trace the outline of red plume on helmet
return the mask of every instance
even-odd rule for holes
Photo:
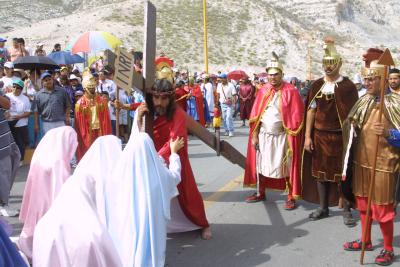
[[[370,68],[370,65],[372,61],[377,60],[379,59],[384,52],[384,51],[381,50],[377,48],[369,48],[365,54],[363,56],[363,61],[365,61],[365,66],[366,68]]]
[[[162,63],[163,66],[167,65],[171,68],[174,67],[174,61],[171,59],[165,56],[161,56],[157,58],[156,57],[155,64],[157,66]]]

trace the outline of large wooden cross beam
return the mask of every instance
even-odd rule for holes
[[[156,7],[148,0],[145,5],[144,20],[144,38],[143,61],[143,76],[139,73],[134,72],[131,80],[132,84],[131,88],[136,88],[142,91],[144,95],[149,92],[155,81],[155,64],[156,42]],[[207,145],[232,163],[236,164],[245,169],[245,156],[238,151],[229,143],[223,140],[222,141],[188,115],[186,115],[186,121],[187,129]],[[152,138],[153,134],[153,118],[146,116],[145,119],[145,130]],[[107,64],[115,67],[116,55],[109,51],[106,54]],[[119,69],[117,65],[115,69]]]

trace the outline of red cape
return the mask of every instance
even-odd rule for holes
[[[182,210],[185,214],[187,218],[195,224],[204,228],[209,226],[206,216],[202,197],[197,187],[189,160],[187,138],[186,113],[178,106],[171,121],[167,121],[166,116],[160,116],[154,120],[154,141],[156,149],[166,162],[169,163],[169,157],[171,153],[170,148],[170,140],[179,137],[184,137],[185,143],[184,147],[178,152],[182,166],[181,175],[181,181],[178,187],[179,194],[178,199]]]
[[[175,89],[175,96],[176,102],[186,113],[187,109],[187,97],[189,93],[188,88],[183,87],[179,87]]]
[[[78,101],[75,106],[75,129],[77,133],[78,139],[77,157],[79,161],[80,160],[98,136],[108,135],[112,134],[112,130],[111,123],[109,115],[108,102],[103,97],[96,95],[94,99],[95,104],[97,108],[96,109],[100,124],[100,129],[92,131],[90,128],[91,114],[91,107],[89,99],[84,94]]]
[[[250,116],[250,132],[249,136],[245,171],[244,178],[244,186],[254,186],[257,184],[256,171],[256,152],[254,147],[251,143],[251,137],[254,130],[259,124],[262,116],[266,108],[276,93],[281,94],[281,101],[280,105],[281,109],[284,128],[288,136],[289,145],[292,157],[292,161],[290,173],[290,181],[292,188],[294,197],[299,197],[301,194],[300,163],[301,165],[301,142],[302,136],[301,131],[303,127],[304,109],[304,104],[299,93],[295,87],[288,83],[284,82],[281,90],[276,91],[276,90],[272,85],[268,84],[262,87],[257,93],[256,97]]]
[[[199,85],[194,85],[191,89],[192,96],[194,96],[196,101],[196,108],[198,115],[199,119],[199,123],[203,126],[205,126],[206,122],[205,120],[204,105],[203,95],[201,91],[201,89]]]

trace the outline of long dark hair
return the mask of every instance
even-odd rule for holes
[[[174,88],[172,83],[166,79],[160,79],[156,80],[152,88],[152,92],[161,94],[165,93],[169,93],[169,104],[166,111],[166,116],[168,121],[171,121],[174,115],[176,109],[175,96]],[[151,116],[154,116],[155,112],[154,104],[152,99],[153,95],[152,93],[147,93],[145,99]]]

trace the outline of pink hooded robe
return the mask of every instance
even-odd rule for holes
[[[106,206],[105,197],[105,183],[112,178],[111,172],[122,154],[121,143],[117,137],[110,135],[98,137],[85,154],[72,175],[63,185],[57,197],[47,212],[36,225],[33,243],[33,255],[32,259],[33,267],[121,267],[122,265],[119,255],[107,230],[105,210]]]
[[[77,139],[77,135],[74,129],[69,126],[63,126],[48,131],[37,147],[33,155],[23,196],[19,219],[24,225],[18,243],[20,249],[24,252],[27,257],[32,258],[32,250],[33,238],[35,227],[38,222],[50,207],[65,181],[71,174],[70,162],[76,150],[78,144]]]

